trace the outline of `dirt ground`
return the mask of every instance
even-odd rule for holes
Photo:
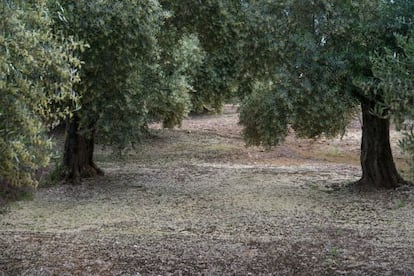
[[[39,189],[32,200],[16,202],[0,215],[0,275],[267,275],[414,275],[414,188],[405,186],[397,190],[360,193],[347,189],[345,185],[360,178],[358,159],[360,136],[360,124],[356,119],[342,139],[302,140],[290,135],[284,144],[270,151],[256,147],[246,148],[241,138],[235,107],[226,105],[224,114],[199,116],[184,121],[182,128],[173,130],[160,130],[158,125],[153,125],[155,136],[134,150],[125,151],[122,158],[110,154],[110,150],[97,147],[96,159],[106,173],[104,177],[85,179],[81,186],[59,185]],[[403,164],[404,157],[394,149],[399,164]],[[399,136],[392,131],[393,145]]]

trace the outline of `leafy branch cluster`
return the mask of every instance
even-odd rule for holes
[[[0,159],[0,181],[2,185],[9,184],[17,186],[28,185],[36,185],[32,173],[49,163],[52,143],[45,133],[45,125],[54,126],[62,119],[78,108],[79,103],[77,94],[72,86],[80,80],[78,70],[81,66],[81,61],[73,54],[83,45],[70,37],[63,37],[52,32],[52,19],[46,1],[2,1],[1,11],[0,54]]]

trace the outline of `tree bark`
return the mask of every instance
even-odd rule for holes
[[[357,182],[357,186],[362,187],[378,189],[391,189],[396,188],[405,182],[398,172],[393,159],[389,135],[390,123],[389,119],[383,119],[376,116],[371,113],[374,104],[364,100],[361,104],[363,121],[361,151],[360,159],[362,168],[362,178]]]
[[[78,133],[79,125],[79,119],[76,115],[67,122],[65,144],[63,162],[68,173],[67,174],[68,179],[74,184],[80,184],[82,177],[91,177],[104,174],[102,170],[97,167],[93,160],[94,146],[94,127],[91,126],[92,131],[90,136],[86,137]]]

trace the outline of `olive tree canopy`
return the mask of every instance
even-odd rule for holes
[[[65,38],[52,32],[51,25],[51,15],[44,0],[19,1],[5,0],[0,5],[0,131],[0,186],[36,186],[34,175],[36,170],[46,165],[49,161],[51,154],[51,142],[45,134],[46,127],[58,124],[60,120],[78,108],[78,96],[71,86],[79,80],[77,71],[81,65],[80,61],[73,55],[74,50],[80,51],[84,44],[74,42],[72,37]]]
[[[404,94],[397,85],[387,90],[381,84],[385,82],[377,73],[372,58],[373,53],[382,57],[387,51],[398,52],[397,33],[407,37],[414,4],[410,1],[306,1],[251,1],[246,7],[247,18],[252,26],[251,39],[254,53],[259,52],[259,63],[253,63],[257,76],[252,83],[251,93],[247,94],[241,108],[240,122],[245,126],[244,135],[249,144],[271,146],[280,143],[286,135],[288,126],[292,127],[299,136],[312,137],[338,135],[344,131],[357,107],[361,108],[363,121],[361,155],[362,177],[358,185],[382,188],[394,188],[405,182],[396,170],[391,151],[389,137],[390,120],[402,113],[388,106],[386,102],[398,102],[404,106],[404,110],[413,110],[409,103],[412,98],[412,90]]]

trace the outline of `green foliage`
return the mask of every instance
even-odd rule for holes
[[[193,84],[195,75],[204,58],[204,53],[201,48],[198,37],[193,34],[185,34],[176,41],[169,35],[165,34],[169,32],[173,32],[173,30],[166,29],[161,39],[162,51],[162,57],[160,61],[158,76],[156,75],[157,79],[154,79],[154,83],[158,83],[159,88],[151,94],[151,100],[148,101],[149,105],[150,119],[157,121],[162,121],[164,127],[170,128],[176,125],[180,125],[182,120],[183,116],[187,115],[191,108],[191,95],[194,91]],[[175,45],[172,50],[171,45]],[[177,34],[172,35],[177,36]]]
[[[372,56],[373,65],[373,72],[377,82],[374,88],[382,93],[383,95],[382,107],[388,110],[398,127],[401,127],[406,120],[414,120],[414,95],[413,91],[414,87],[413,83],[414,65],[414,38],[403,36],[396,34],[396,40],[399,47],[393,50],[388,48],[385,49],[385,54],[383,55],[377,54]]]
[[[72,88],[72,84],[78,81],[77,69],[81,64],[79,60],[73,56],[73,52],[80,47],[79,43],[74,42],[72,38],[67,39],[51,33],[51,15],[44,1],[38,0],[31,1],[2,1],[0,8],[1,19],[0,46],[0,162],[0,185],[25,186],[35,186],[34,172],[49,163],[52,142],[45,136],[45,125],[54,126],[63,118],[77,108],[77,95]]]
[[[193,89],[190,94],[192,106],[192,109],[197,112],[202,112],[206,106],[213,108],[218,111],[221,110],[223,103],[234,95],[235,89],[239,81],[241,60],[238,51],[238,42],[247,36],[245,29],[244,15],[241,10],[242,5],[242,1],[228,1],[210,0],[201,2],[196,0],[184,0],[182,1],[160,1],[164,7],[172,12],[172,16],[167,21],[168,26],[175,29],[180,34],[196,34],[200,42],[200,46],[204,51],[204,57],[203,61],[194,73],[194,80],[192,84]]]
[[[306,1],[293,0],[275,1],[260,0],[252,1],[185,0],[181,1],[131,0],[114,1],[104,0],[82,1],[48,0],[12,1],[3,1],[1,12],[2,32],[0,36],[1,47],[0,106],[0,180],[17,185],[33,183],[33,171],[49,162],[51,144],[44,134],[44,125],[54,126],[63,118],[73,113],[80,121],[79,132],[85,136],[96,133],[100,142],[125,146],[140,139],[151,121],[162,121],[165,128],[180,125],[182,119],[191,109],[199,111],[207,105],[219,110],[226,99],[239,95],[242,101],[240,123],[245,126],[244,135],[248,144],[273,146],[283,141],[291,126],[299,136],[311,137],[341,135],[360,102],[374,103],[373,113],[380,117],[394,119],[398,126],[414,118],[414,97],[412,91],[412,79],[414,44],[413,39],[408,39],[411,29],[414,6],[410,1],[332,1],[328,0]],[[401,143],[406,149],[412,149],[414,135],[408,131]],[[81,58],[74,57],[73,52]]]
[[[404,36],[395,34],[398,47],[395,51],[389,48],[384,49],[385,54],[381,55],[377,53],[371,57],[374,65],[373,71],[378,83],[373,87],[384,95],[381,104],[381,109],[386,110],[395,123],[398,129],[403,130],[403,137],[399,142],[400,148],[410,156],[410,178],[413,178],[414,162],[414,91],[414,85],[413,81],[414,75],[414,38],[411,37],[411,32]]]
[[[272,84],[271,90],[259,88],[253,85],[238,88],[248,92],[240,92],[245,98],[243,105],[255,106],[255,112],[251,113],[251,108],[241,107],[240,121],[245,127],[244,136],[250,144],[260,144],[271,146],[282,141],[287,132],[288,125],[295,129],[297,135],[313,138],[323,135],[330,136],[342,134],[352,115],[356,104],[351,91],[352,87],[348,87],[351,76],[350,72],[353,65],[347,58],[347,52],[349,48],[344,49],[344,44],[348,43],[342,37],[345,30],[349,34],[354,30],[350,28],[351,22],[344,21],[349,25],[336,26],[339,12],[344,12],[344,5],[333,6],[327,1],[314,1],[310,2],[296,1],[273,2],[267,1],[256,1],[246,7],[247,18],[250,26],[251,40],[243,44],[246,64],[244,69],[253,80],[259,78]],[[342,15],[343,20],[348,19]]]
[[[331,136],[342,134],[360,102],[365,101],[372,103],[376,107],[372,110],[378,117],[398,116],[400,110],[405,117],[409,112],[412,93],[403,93],[400,88],[398,104],[394,110],[387,107],[389,93],[377,88],[378,78],[374,72],[376,68],[370,56],[374,51],[383,57],[385,46],[393,51],[397,47],[394,33],[408,32],[404,24],[399,23],[398,19],[407,8],[413,9],[413,5],[406,1],[303,1],[287,0],[285,1],[253,1],[245,3],[244,10],[250,36],[240,44],[242,58],[245,62],[241,66],[247,84],[239,85],[240,94],[245,97],[241,111],[240,122],[246,127],[244,135],[249,144],[261,144],[271,146],[283,140],[288,125],[295,129],[297,135],[306,137]],[[258,79],[262,83],[271,83],[271,88],[254,85]]]
[[[240,111],[240,123],[244,125],[243,134],[248,145],[258,145],[262,144],[266,146],[274,146],[282,142],[288,131],[288,125],[289,119],[288,117],[292,110],[292,106],[289,105],[289,99],[287,98],[286,91],[275,91],[276,84],[270,83],[263,83],[259,82],[254,85],[254,92],[246,98],[242,104]]]
[[[65,34],[87,42],[89,46],[80,56],[85,63],[81,71],[81,82],[75,87],[82,96],[81,100],[82,108],[77,114],[80,119],[80,130],[85,136],[95,130],[100,141],[122,147],[140,139],[148,124],[151,120],[163,121],[166,127],[178,125],[190,109],[189,93],[192,89],[191,82],[192,67],[197,65],[202,59],[202,53],[199,49],[197,37],[190,35],[175,37],[173,29],[163,25],[170,13],[164,10],[156,0],[92,1],[68,1],[53,6],[56,11],[63,11],[55,28]],[[173,37],[176,43],[171,43]]]

